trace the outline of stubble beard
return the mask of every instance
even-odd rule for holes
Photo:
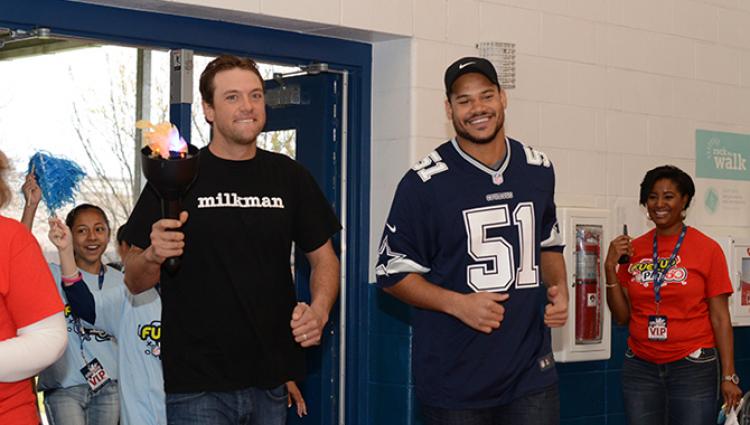
[[[504,126],[504,116],[499,122],[495,129],[491,135],[485,138],[477,138],[473,136],[462,128],[457,120],[454,115],[453,122],[454,130],[458,136],[472,143],[480,145],[484,145],[490,143],[495,140],[496,136]]]
[[[242,133],[231,128],[220,128],[214,122],[214,131],[219,130],[224,137],[224,138],[228,143],[237,145],[248,146],[256,143],[257,138],[262,131],[258,133],[251,137],[247,137],[241,134]]]

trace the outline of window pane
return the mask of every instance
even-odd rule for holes
[[[257,141],[258,147],[266,150],[284,154],[292,158],[296,157],[296,129],[290,129],[288,130],[284,130],[264,132],[259,135]]]

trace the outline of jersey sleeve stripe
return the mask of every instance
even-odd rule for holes
[[[541,248],[546,248],[558,246],[563,246],[562,236],[559,230],[559,226],[555,223],[556,224],[551,227],[549,236],[544,240],[540,244]]]
[[[393,258],[384,265],[382,264],[377,266],[376,271],[376,276],[388,276],[401,273],[428,273],[431,269],[423,266],[407,258]]]

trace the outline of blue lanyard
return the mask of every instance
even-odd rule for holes
[[[661,298],[660,290],[667,272],[674,264],[677,255],[683,242],[687,230],[687,226],[683,225],[681,232],[669,260],[663,269],[659,266],[658,259],[657,234],[656,229],[654,233],[653,244],[653,266],[654,270],[653,281],[653,286],[658,313],[658,308]]]
[[[102,263],[98,276],[98,286],[99,290],[102,290],[103,286],[104,279],[105,275],[105,267]]]
[[[88,364],[84,351],[84,342],[86,339],[86,333],[85,329],[80,320],[77,316],[73,315],[74,326],[78,329],[79,334],[80,348],[81,355],[84,361],[84,365]],[[103,287],[103,285],[105,274],[105,266],[102,264],[98,274],[98,286],[100,291]]]

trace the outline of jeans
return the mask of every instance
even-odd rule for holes
[[[506,405],[480,409],[447,409],[422,405],[422,417],[425,425],[559,425],[560,409],[558,385],[555,384],[540,391],[515,400]]]
[[[625,355],[622,380],[623,384],[625,414],[630,425],[702,425],[715,423],[718,406],[719,386],[719,364],[716,348],[704,348],[696,358],[690,356],[665,364],[655,364],[636,357],[629,348]]]
[[[167,421],[169,425],[285,425],[287,414],[287,398],[288,394],[286,384],[270,389],[250,388],[227,392],[166,393]]]
[[[117,425],[119,420],[120,404],[117,381],[110,381],[95,392],[91,391],[88,385],[79,385],[71,387],[45,391],[44,396],[44,403],[49,425],[84,425],[88,424],[105,425]]]

